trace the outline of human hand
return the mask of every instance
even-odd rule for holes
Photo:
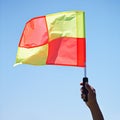
[[[86,82],[85,84],[85,88],[86,88],[88,92],[87,96],[87,100],[86,103],[90,110],[92,114],[93,120],[104,120],[104,118],[101,111],[99,106],[97,102],[95,89]],[[85,96],[86,97],[84,93],[86,92],[83,91],[84,89],[82,86],[81,91],[81,97],[84,101],[85,100]],[[83,84],[84,83],[79,84],[83,86]]]
[[[88,91],[88,95],[87,98],[88,96],[88,101],[86,103],[89,108],[90,108],[95,104],[97,103],[96,97],[96,93],[94,88],[87,83],[85,83],[85,87]],[[84,101],[86,95],[85,95],[83,91],[83,87],[81,89],[81,97]],[[80,83],[81,86],[83,86],[83,84],[84,83]]]

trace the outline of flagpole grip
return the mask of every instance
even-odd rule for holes
[[[88,78],[87,77],[83,77],[83,93],[85,96],[85,98],[83,99],[86,103],[88,100],[88,91],[85,86],[85,83],[88,83]]]

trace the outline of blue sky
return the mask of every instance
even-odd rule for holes
[[[60,1],[54,0],[45,0],[41,2],[40,0],[19,0],[21,1],[13,0],[0,0],[0,50],[1,54],[0,65],[1,66],[0,73],[0,120],[92,120],[90,112],[80,97],[80,88],[79,84],[82,80],[84,74],[82,68],[57,66],[42,66],[38,67],[29,65],[20,65],[16,67],[12,67],[15,61],[18,43],[25,24],[28,20],[34,17],[48,14],[57,12],[73,10],[82,10],[86,12],[86,27],[87,49],[87,75],[89,79],[89,83],[94,86],[97,92],[97,97],[98,101],[103,113],[106,120],[114,120],[119,118],[120,110],[120,93],[119,95],[120,87],[120,76],[119,78],[120,70],[120,46],[120,36],[120,1],[118,0],[58,0]]]

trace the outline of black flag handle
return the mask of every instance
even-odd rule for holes
[[[88,91],[85,86],[86,81],[88,84],[88,79],[89,78],[85,77],[83,79],[83,93],[85,96],[85,98],[83,99],[86,103],[88,100]]]

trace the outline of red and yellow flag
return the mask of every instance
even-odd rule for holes
[[[27,22],[24,29],[19,43],[18,50],[16,58],[16,63],[14,64],[22,64],[41,65],[57,65],[74,66],[85,67],[86,57],[86,49],[85,30],[85,13],[82,11],[70,11],[66,12],[62,12],[53,14],[51,14],[44,16],[37,17],[32,19]]]

